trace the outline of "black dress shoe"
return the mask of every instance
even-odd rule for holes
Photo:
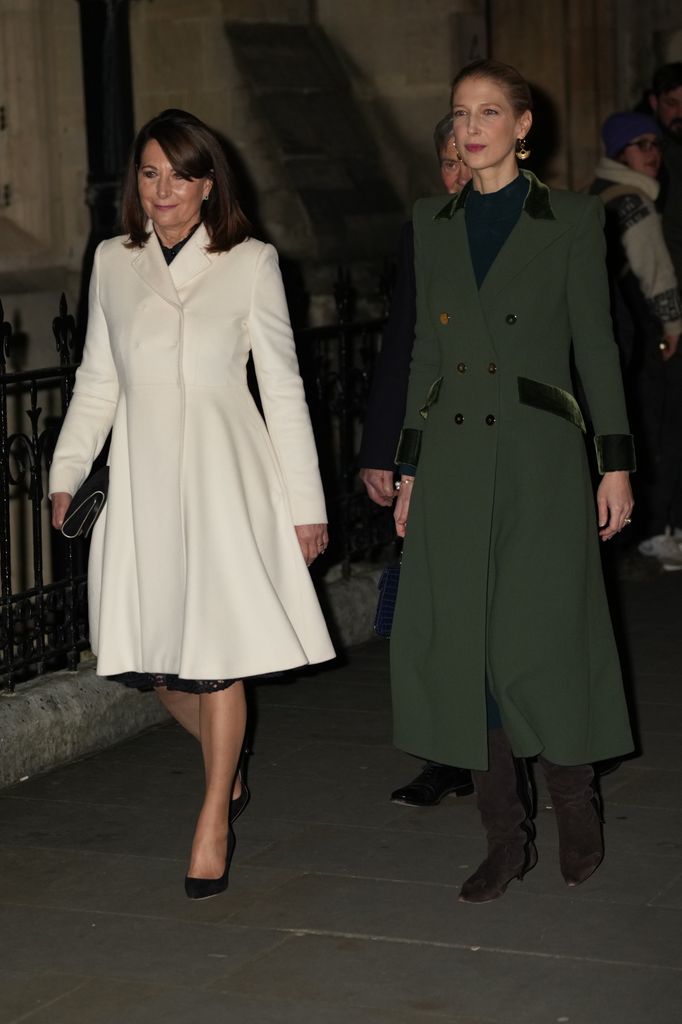
[[[419,775],[408,785],[391,793],[391,801],[402,804],[413,806],[430,806],[437,805],[446,795],[454,793],[458,796],[470,795],[473,791],[470,771],[433,762],[427,762]]]
[[[228,829],[228,845],[224,872],[219,878],[209,879],[185,876],[185,891],[188,898],[195,900],[206,899],[218,895],[227,889],[230,864],[234,852],[236,840],[231,824]]]
[[[246,783],[242,780],[242,786],[240,795],[230,801],[229,819],[233,824],[248,804],[250,797],[250,792]]]

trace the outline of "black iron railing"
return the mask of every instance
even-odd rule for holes
[[[0,690],[12,692],[15,683],[61,666],[76,667],[81,651],[88,648],[86,546],[82,541],[68,542],[50,527],[47,475],[62,418],[69,403],[77,365],[76,326],[63,296],[53,327],[58,365],[31,371],[11,370],[14,335],[0,304],[0,548],[1,562],[0,651]],[[368,501],[357,478],[356,457],[371,376],[380,345],[383,319],[349,322],[349,281],[341,276],[337,285],[338,324],[297,331],[297,346],[320,457],[330,522],[331,545],[318,571],[339,563],[347,576],[354,560],[370,556],[393,539],[391,514]]]
[[[15,682],[60,665],[76,668],[80,652],[88,646],[85,555],[81,545],[71,545],[50,528],[46,486],[47,473],[62,419],[71,395],[76,368],[74,354],[75,324],[62,295],[59,313],[52,324],[58,365],[36,370],[12,372],[7,367],[12,355],[13,332],[0,303],[0,517],[1,594],[0,615],[0,687],[11,690]]]

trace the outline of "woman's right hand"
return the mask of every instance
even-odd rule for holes
[[[65,492],[55,492],[50,497],[52,504],[52,526],[57,529],[61,529],[62,526],[72,500],[72,495]]]
[[[394,511],[394,518],[396,526],[396,532],[399,537],[404,537],[406,533],[411,495],[415,478],[407,476],[401,476],[400,485]]]

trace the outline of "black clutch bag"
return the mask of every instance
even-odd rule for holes
[[[378,582],[379,595],[374,623],[374,631],[378,636],[389,638],[391,634],[400,576],[400,563],[385,567]]]
[[[61,528],[61,532],[67,539],[87,538],[103,508],[107,498],[109,478],[109,466],[104,466],[89,476],[73,497]]]

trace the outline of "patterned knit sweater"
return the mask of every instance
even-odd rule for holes
[[[655,206],[660,187],[657,180],[608,158],[602,158],[595,170],[596,179],[590,190],[604,201],[608,217],[615,218],[623,256],[622,274],[632,272],[651,313],[660,324],[663,334],[672,336],[682,333],[682,308],[679,289],[671,259],[663,235],[660,217]]]

